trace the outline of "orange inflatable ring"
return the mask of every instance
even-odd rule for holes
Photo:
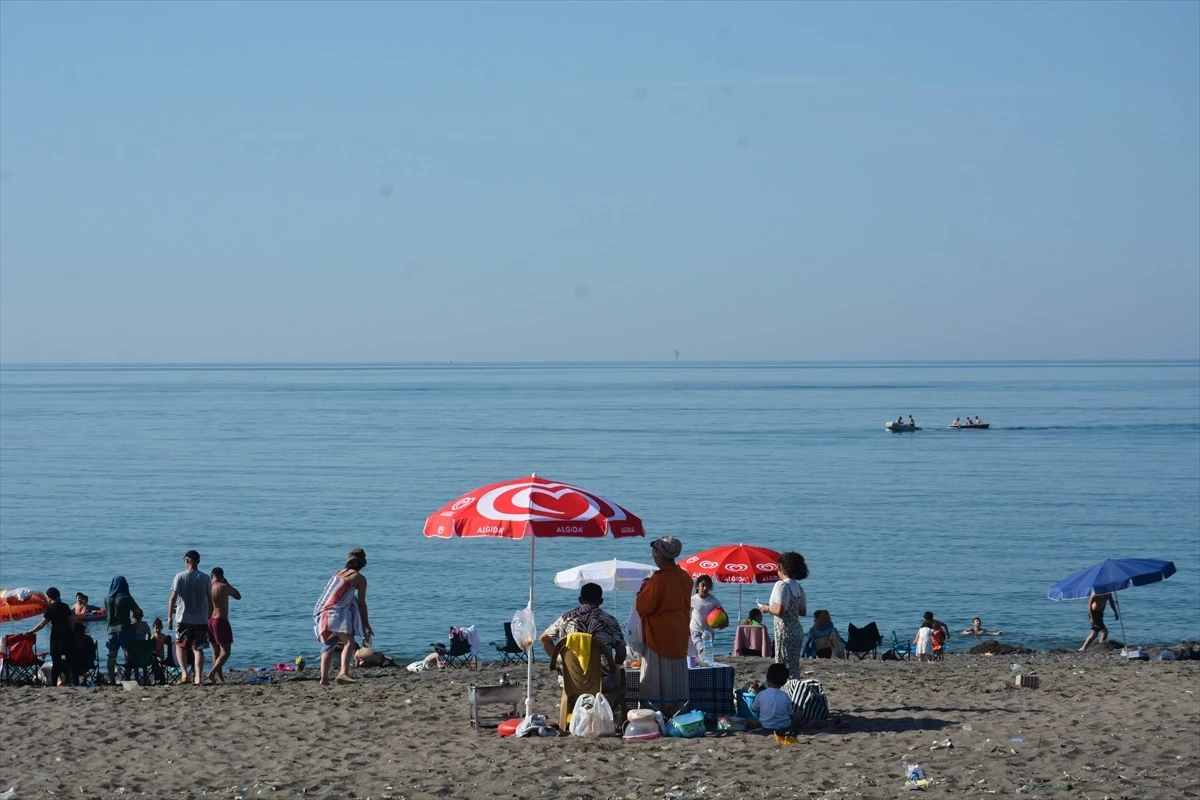
[[[514,736],[523,718],[514,718],[502,721],[498,727],[498,734],[503,737],[509,737]]]

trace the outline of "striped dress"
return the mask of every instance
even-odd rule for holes
[[[314,608],[314,632],[318,641],[325,643],[339,633],[348,634],[355,638],[362,638],[365,634],[354,585],[339,573],[331,577]]]

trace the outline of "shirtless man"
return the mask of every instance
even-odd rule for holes
[[[1115,597],[1111,593],[1097,594],[1093,591],[1088,602],[1088,614],[1092,629],[1079,650],[1084,651],[1096,638],[1098,634],[1100,643],[1106,642],[1108,633],[1104,620],[1104,610],[1110,602],[1112,606],[1114,619],[1119,620],[1119,612]]]
[[[992,631],[983,627],[981,618],[975,617],[972,622],[972,627],[963,631],[963,635],[974,636],[978,637],[985,636],[996,636],[1003,635],[1004,631],[1000,630]]]
[[[233,637],[228,617],[229,612],[228,607],[230,598],[240,600],[241,596],[237,589],[226,581],[222,567],[213,567],[210,574],[211,582],[212,611],[208,624],[209,637],[214,651],[213,665],[205,681],[211,683],[224,683],[223,667],[230,655]]]

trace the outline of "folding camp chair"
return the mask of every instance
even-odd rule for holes
[[[178,681],[182,676],[182,671],[176,661],[174,637],[169,637],[165,647],[166,657],[160,658],[155,655],[152,671],[156,683],[171,685]]]
[[[852,653],[861,661],[869,654],[873,659],[878,657],[877,649],[883,640],[876,623],[872,622],[862,628],[858,628],[851,623],[848,628],[848,633],[845,644],[845,649],[848,653]]]
[[[431,643],[431,646],[438,655],[438,668],[463,668],[474,669],[478,666],[472,650],[470,642],[466,634],[456,628],[451,628],[449,648],[443,643]]]
[[[909,660],[915,651],[912,642],[906,639],[902,642],[897,635],[896,631],[892,630],[892,647],[891,651],[894,655],[895,660]]]
[[[500,657],[500,664],[502,665],[526,663],[526,654],[516,642],[512,634],[512,629],[511,622],[505,622],[504,626],[506,642],[503,646],[495,642],[488,643],[495,647]]]
[[[131,641],[124,651],[125,657],[124,663],[120,665],[121,679],[127,681],[133,678],[139,685],[146,686],[151,685],[155,682],[152,676],[152,672],[155,665],[154,643],[148,640]]]
[[[0,660],[0,684],[13,686],[22,684],[35,685],[38,680],[38,671],[43,662],[35,653],[36,635],[24,633],[3,636],[3,650]]]
[[[73,643],[73,649],[70,664],[76,685],[93,686],[103,685],[107,681],[102,677],[97,645],[90,635],[82,638],[76,637]]]

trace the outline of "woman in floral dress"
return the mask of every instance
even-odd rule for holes
[[[779,581],[773,587],[769,605],[759,605],[760,611],[774,615],[775,649],[775,662],[786,665],[791,676],[800,675],[800,660],[804,638],[804,631],[800,621],[801,617],[807,616],[806,595],[799,582],[808,577],[808,570],[803,557],[798,553],[790,551],[780,555],[778,566]]]

